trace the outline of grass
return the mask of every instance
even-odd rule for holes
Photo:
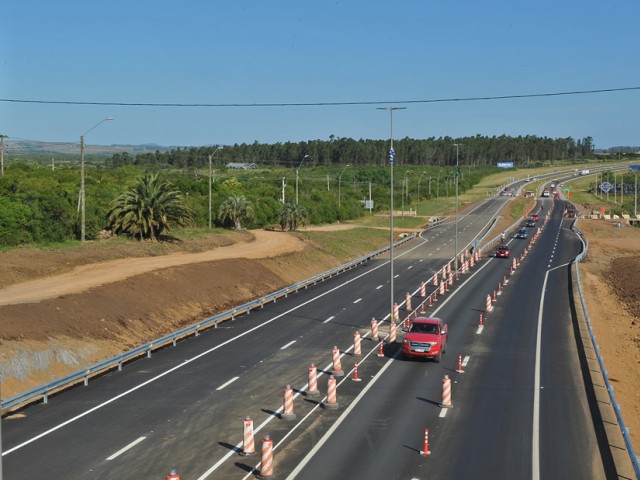
[[[354,258],[361,256],[376,250],[389,243],[389,232],[381,229],[361,227],[347,230],[335,231],[316,231],[298,232],[299,235],[312,241],[319,250],[326,252],[345,261]]]

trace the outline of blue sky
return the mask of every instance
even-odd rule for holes
[[[161,0],[55,1],[10,0],[3,2],[0,36],[0,99],[141,103],[199,103],[218,104],[401,101],[589,90],[640,86],[640,36],[637,32],[640,4],[635,0],[500,1],[496,0],[348,1],[165,1]],[[79,136],[109,114],[115,118],[92,131],[85,141],[90,144],[153,144],[181,146],[328,139],[330,135],[355,138],[389,138],[389,115],[370,105],[283,107],[200,107],[176,108],[4,103],[0,101],[0,133],[15,139],[78,142]],[[640,90],[622,92],[529,99],[411,104],[394,116],[394,137],[418,138],[477,135],[531,135],[580,138],[591,135],[597,148],[640,144]]]

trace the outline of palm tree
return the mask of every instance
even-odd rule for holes
[[[248,201],[244,195],[240,195],[236,196],[230,196],[222,203],[219,209],[218,217],[221,222],[229,220],[233,221],[235,228],[238,230],[242,229],[241,222],[245,220],[251,220],[254,216],[254,211],[253,206],[250,201]]]
[[[288,227],[290,231],[295,231],[298,225],[304,225],[308,219],[307,211],[304,207],[298,204],[288,203],[283,206],[279,216],[279,223],[282,230]]]
[[[139,178],[136,184],[113,200],[107,213],[107,228],[112,230],[116,234],[124,233],[138,239],[156,239],[164,233],[170,231],[170,224],[185,226],[193,224],[193,213],[183,202],[182,194],[173,188],[169,182],[159,178],[156,173]]]

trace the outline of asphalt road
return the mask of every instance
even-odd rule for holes
[[[184,479],[252,477],[260,456],[240,457],[243,417],[253,418],[257,449],[265,433],[274,438],[276,475],[290,474],[352,404],[352,412],[307,465],[298,478],[365,478],[403,478],[415,471],[443,478],[460,478],[486,470],[500,477],[525,478],[532,474],[533,432],[538,431],[541,478],[555,478],[555,471],[584,473],[598,470],[597,442],[573,341],[570,308],[567,304],[567,266],[550,272],[546,288],[553,286],[556,300],[546,299],[542,330],[541,383],[539,427],[533,421],[536,333],[541,284],[548,269],[566,262],[579,251],[571,233],[562,233],[551,267],[546,267],[560,220],[553,218],[501,297],[480,336],[475,328],[488,288],[505,275],[507,261],[487,260],[456,283],[457,293],[441,299],[434,308],[450,325],[449,353],[442,364],[397,361],[394,356],[400,344],[385,345],[385,357],[365,354],[377,351],[377,343],[369,339],[369,319],[389,317],[389,261],[381,258],[200,335],[154,353],[151,359],[142,359],[50,399],[50,404],[28,407],[20,416],[2,420],[4,478],[79,479],[163,478],[169,468],[176,468]],[[413,293],[453,256],[453,224],[430,229],[420,238],[395,251],[395,297],[400,304],[406,291]],[[336,411],[323,411],[320,401],[305,396],[308,364],[318,364],[320,390],[325,392],[333,345],[346,352],[342,359],[346,375],[338,387],[340,408]],[[505,199],[493,198],[460,219],[458,245],[464,246],[491,221]],[[438,400],[443,371],[455,378],[454,407],[440,420]],[[285,383],[294,387],[297,421],[289,422],[278,418]],[[432,425],[433,454],[425,458],[417,453],[425,426]],[[363,359],[350,354],[355,330],[363,333]],[[457,351],[471,357],[464,374],[455,374],[454,358]],[[360,375],[365,381],[356,384],[348,378],[355,359],[361,362]],[[355,400],[368,388],[363,400]]]

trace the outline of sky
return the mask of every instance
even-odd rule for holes
[[[406,106],[393,115],[393,138],[462,137],[476,135],[529,135],[582,138],[591,135],[597,148],[640,144],[640,89],[592,94],[496,100],[426,102],[422,101],[640,87],[640,36],[637,31],[640,3],[636,0],[482,0],[394,0],[294,1],[272,0],[201,1],[129,0],[58,1],[6,0],[0,13],[0,133],[10,138],[72,143],[107,116],[114,117],[87,133],[85,143],[98,145],[154,143],[165,146],[231,145],[237,143],[296,142],[334,137],[385,139],[390,137],[390,114],[376,107]],[[217,105],[178,107],[31,103],[27,101]],[[343,103],[347,105],[250,106],[269,103],[284,104]]]

